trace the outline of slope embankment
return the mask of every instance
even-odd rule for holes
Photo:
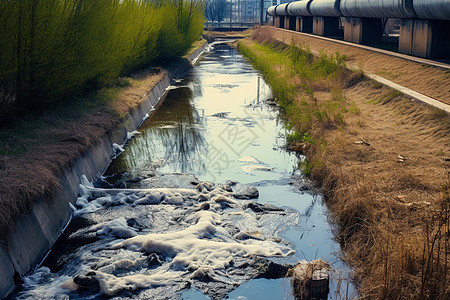
[[[450,117],[443,111],[414,101],[400,92],[368,78],[361,70],[352,71],[346,68],[347,62],[365,58],[355,57],[353,48],[347,55],[347,49],[323,44],[323,40],[315,41],[310,37],[297,39],[292,34],[270,28],[260,28],[253,32],[253,40],[243,40],[238,47],[265,76],[272,86],[275,98],[285,111],[294,132],[288,132],[287,137],[291,149],[306,154],[307,160],[303,166],[304,172],[312,178],[325,196],[331,217],[337,226],[337,238],[341,243],[345,259],[353,266],[361,297],[369,299],[446,299],[450,296],[449,268],[450,264],[448,233],[450,229],[449,163],[450,159]],[[405,73],[397,78],[416,77],[429,83],[437,89],[441,80],[445,81],[444,86],[450,86],[445,70],[414,66],[414,71],[407,62],[405,66],[392,65],[392,73]],[[438,98],[447,96],[448,91],[429,89],[430,94]],[[420,81],[416,86],[424,94],[428,88]],[[377,61],[366,58],[364,66],[377,65]],[[389,69],[390,62],[378,61],[384,68]],[[317,57],[313,52],[323,53]]]
[[[58,110],[32,119],[20,129],[32,131],[32,136],[16,132],[17,128],[1,134],[10,137],[4,148],[12,152],[17,150],[17,144],[27,144],[27,150],[16,156],[0,155],[0,188],[2,192],[0,215],[2,219],[0,226],[1,237],[0,244],[0,298],[6,297],[14,288],[15,284],[43,260],[70,220],[72,212],[71,206],[76,200],[79,190],[80,179],[83,174],[92,182],[102,174],[118,151],[117,145],[122,145],[130,132],[136,129],[154,110],[164,98],[171,79],[188,71],[192,63],[208,46],[207,42],[201,41],[191,53],[181,60],[173,64],[169,70],[150,70],[136,74],[127,80],[129,86],[110,88],[100,92],[101,96],[110,98],[109,103],[79,110],[75,107],[71,107],[71,112]]]
[[[333,41],[330,39],[325,39],[308,34],[300,33],[273,27],[265,27],[266,32],[277,40],[284,43],[289,44],[292,42],[298,45],[307,45],[312,51],[321,52],[334,53],[338,52],[346,55],[346,64],[352,68],[356,69],[360,69],[367,73],[374,74],[420,93],[444,103],[450,105],[450,78],[448,70],[395,56],[384,53],[377,52],[371,50],[353,46],[348,43],[343,44],[338,41]]]

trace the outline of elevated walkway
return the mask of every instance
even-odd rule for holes
[[[205,22],[204,26],[204,30],[213,31],[243,31],[248,29],[254,26],[260,24],[257,22]]]

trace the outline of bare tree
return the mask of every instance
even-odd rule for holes
[[[208,20],[222,22],[225,17],[229,11],[229,10],[231,6],[229,1],[227,0],[206,0],[205,3],[205,13]]]

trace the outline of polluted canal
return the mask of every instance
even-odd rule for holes
[[[290,278],[286,276],[287,269],[302,260],[322,259],[331,265],[328,299],[349,299],[356,295],[349,279],[350,270],[340,259],[339,245],[333,240],[332,228],[327,219],[327,213],[321,196],[313,193],[298,168],[303,158],[285,150],[285,126],[280,109],[269,100],[272,92],[261,76],[235,49],[223,44],[215,44],[186,76],[172,85],[163,104],[145,121],[105,173],[105,182],[93,184],[84,180],[74,210],[73,220],[42,266],[24,280],[13,298],[32,299],[103,299],[107,297],[121,299],[294,299]]]

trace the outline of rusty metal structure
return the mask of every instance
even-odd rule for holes
[[[398,52],[428,58],[450,58],[450,39],[447,33],[450,31],[450,0],[301,0],[268,7],[267,14],[274,19],[273,24],[277,27],[324,36],[333,36],[344,35],[344,40],[361,44],[376,44],[380,42],[388,19],[400,19],[400,24]]]

